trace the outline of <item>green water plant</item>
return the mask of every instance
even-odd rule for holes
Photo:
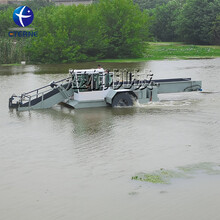
[[[162,168],[153,172],[149,173],[138,173],[130,179],[134,180],[147,182],[157,184],[167,184],[171,183],[171,180],[175,178],[191,178],[197,173],[203,173],[211,175],[212,174],[220,174],[220,165],[215,163],[211,163],[205,162],[203,163],[195,164],[179,167],[177,169],[173,170],[167,170]]]

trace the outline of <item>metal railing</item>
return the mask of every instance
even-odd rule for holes
[[[30,109],[31,105],[31,101],[40,97],[41,97],[41,102],[45,101],[44,100],[44,95],[53,90],[56,88],[60,88],[58,87],[62,86],[62,82],[67,81],[73,77],[67,77],[67,78],[56,81],[51,82],[50,84],[33,90],[26,93],[23,93],[19,96],[12,96],[12,98],[18,98],[21,105],[24,104],[28,103],[28,106]]]

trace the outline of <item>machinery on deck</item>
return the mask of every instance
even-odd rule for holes
[[[20,95],[21,96],[12,95],[9,99],[9,108],[14,108],[19,111],[37,109],[45,109],[50,108],[55,105],[61,103],[67,106],[72,107],[77,109],[81,108],[85,108],[109,106],[115,107],[118,106],[132,106],[136,100],[137,101],[142,104],[146,104],[149,102],[159,101],[158,94],[165,93],[192,92],[190,91],[201,91],[202,81],[193,81],[189,78],[160,79],[154,80],[152,79],[153,75],[151,72],[147,72],[141,73],[137,70],[130,72],[126,70],[120,71],[115,69],[113,72],[105,71],[102,69],[69,70],[70,77],[68,77],[60,81],[52,82],[48,85]]]

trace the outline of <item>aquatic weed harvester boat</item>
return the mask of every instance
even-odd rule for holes
[[[105,71],[102,69],[69,70],[70,76],[64,79],[54,82],[54,81],[45,86],[26,93],[21,94],[20,96],[12,95],[9,99],[9,108],[14,108],[19,111],[50,108],[55,105],[61,103],[68,107],[72,107],[76,109],[109,106],[113,107],[122,106],[133,106],[136,100],[141,104],[146,104],[149,102],[154,102],[159,101],[158,94],[167,93],[189,92],[194,91],[201,91],[202,81],[192,81],[191,78],[184,78],[162,79],[153,80],[153,75],[150,71],[141,73],[137,70],[130,72],[126,70],[114,70],[113,72]]]

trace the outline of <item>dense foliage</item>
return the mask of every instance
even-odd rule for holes
[[[22,5],[25,5],[29,7],[33,10],[38,10],[44,7],[46,7],[50,6],[55,5],[52,1],[46,0],[26,0],[22,2]]]
[[[34,28],[39,33],[37,38],[8,38],[8,28],[17,27],[12,18],[13,11],[17,5],[0,6],[0,57],[0,62],[17,62],[15,53],[19,53],[20,59],[28,59],[32,62],[40,62],[44,63],[86,61],[109,58],[131,58],[140,57],[149,52],[146,48],[146,42],[150,40],[161,41],[181,41],[186,43],[201,44],[220,44],[220,0],[95,0],[96,4],[74,6],[56,6],[51,2],[44,0],[38,0],[34,1],[24,1],[25,5],[29,6],[34,12],[35,17],[33,22],[29,27]]]
[[[184,4],[182,10],[181,10],[179,15],[176,20],[176,32],[181,40],[182,40],[189,43],[204,44],[211,44],[215,42],[216,41],[213,30],[218,15],[220,15],[220,1],[218,0],[187,0],[186,4]]]
[[[220,45],[220,15],[218,15],[213,23],[213,25],[211,29],[212,42],[217,45]]]
[[[150,15],[152,16],[153,20],[151,27],[151,32],[155,40],[162,41],[182,41],[187,43],[202,44],[219,44],[219,34],[220,36],[219,27],[220,5],[220,0],[163,0],[149,1],[141,0],[135,0],[133,1],[139,3],[141,9],[148,9]],[[156,3],[153,6],[152,2]]]
[[[152,9],[157,7],[155,6],[166,4],[171,0],[133,0],[133,2],[138,4],[142,10],[145,9]]]
[[[87,6],[83,5],[75,6],[64,6],[62,5],[58,7],[54,6],[41,8],[35,12],[35,18],[30,27],[34,27],[38,32],[38,37],[34,38],[26,39],[26,51],[31,61],[36,62],[50,63],[59,62],[65,62],[84,61],[95,60],[101,58],[111,58],[134,57],[141,56],[146,49],[146,42],[148,39],[149,16],[145,12],[141,12],[138,6],[133,4],[133,0],[100,0],[98,4],[94,4]],[[3,24],[1,32],[3,33],[11,24],[6,18],[11,16],[12,11],[9,9],[4,13],[4,17],[0,22]]]
[[[178,39],[178,35],[176,33],[176,29],[175,22],[181,10],[182,5],[180,2],[176,1],[169,1],[167,4],[159,5],[154,9],[151,10],[152,15],[153,19],[151,26],[151,32],[154,38],[155,39],[161,41],[175,41]]]
[[[7,32],[9,27],[14,27],[16,26],[13,20],[12,16],[14,9],[12,7],[8,7],[10,8],[6,8],[8,9],[4,11],[0,11],[0,35],[1,39],[3,37],[7,37]]]

